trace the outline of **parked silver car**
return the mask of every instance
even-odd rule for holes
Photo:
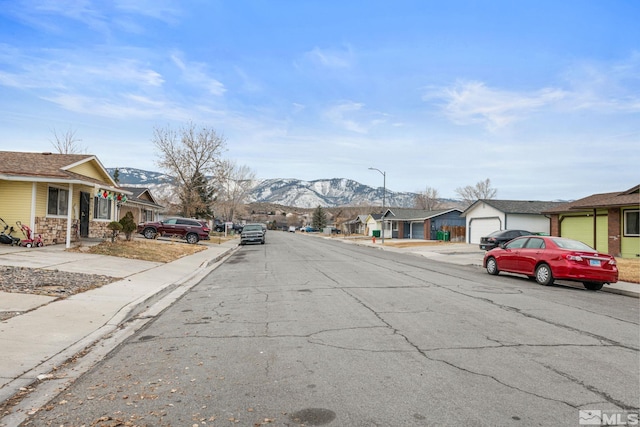
[[[254,224],[246,224],[243,228],[241,234],[241,239],[240,244],[244,245],[248,243],[256,243],[265,244],[265,238],[266,230],[263,224],[256,223]]]

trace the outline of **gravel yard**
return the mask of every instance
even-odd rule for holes
[[[100,275],[68,272],[35,268],[12,267],[0,266],[0,291],[49,296],[63,298],[95,288],[99,287],[120,279],[115,277]],[[13,312],[0,312],[0,322],[18,314]]]

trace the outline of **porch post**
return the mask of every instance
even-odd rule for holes
[[[67,212],[67,218],[66,241],[66,248],[71,248],[71,233],[72,225],[73,203],[73,183],[69,183],[69,192]]]
[[[37,199],[36,197],[37,193],[37,183],[33,181],[32,186],[31,208],[30,213],[30,223],[29,225],[34,234],[37,232],[35,228],[36,203]]]

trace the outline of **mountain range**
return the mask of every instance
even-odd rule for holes
[[[356,181],[344,178],[334,178],[309,181],[294,179],[272,179],[256,180],[248,196],[247,203],[269,203],[300,208],[332,207],[345,206],[383,206],[383,192],[385,206],[404,207],[413,207],[416,193],[404,192],[395,192],[388,189],[384,192],[382,187],[374,188],[362,184]],[[118,170],[118,180],[120,185],[149,188],[152,194],[158,199],[171,200],[174,194],[171,177],[161,173],[126,167],[106,169],[113,177],[116,169]],[[458,201],[445,199],[441,203],[454,207],[458,206]]]

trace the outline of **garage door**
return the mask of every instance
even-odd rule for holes
[[[424,239],[424,223],[422,222],[411,223],[411,238],[414,239]]]
[[[563,217],[561,225],[561,236],[572,239],[581,241],[592,247],[596,247],[599,251],[608,252],[608,221],[606,215],[597,216],[597,237],[598,241],[594,244],[593,233],[593,216],[587,217]]]
[[[585,217],[566,217],[562,219],[561,228],[561,236],[572,239],[581,241],[593,247],[593,218]]]
[[[481,238],[493,232],[501,229],[501,224],[499,218],[472,218],[470,222],[470,228],[469,232],[471,244],[479,244]]]

